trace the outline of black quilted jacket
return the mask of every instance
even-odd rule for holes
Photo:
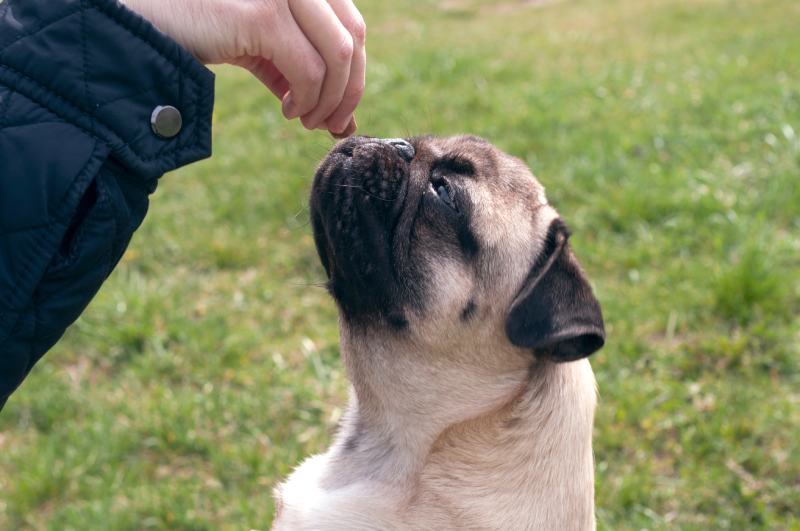
[[[0,409],[38,360],[85,308],[115,266],[147,211],[148,198],[163,173],[210,155],[210,129],[213,100],[213,74],[167,37],[114,0],[0,0]]]

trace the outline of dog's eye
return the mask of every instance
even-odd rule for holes
[[[431,187],[442,202],[452,209],[457,210],[452,189],[448,181],[443,178],[438,178],[431,181]]]
[[[455,154],[452,154],[439,159],[434,163],[433,170],[435,171],[439,171],[444,174],[455,174],[463,176],[473,176],[475,173],[475,168],[471,161],[465,158]]]

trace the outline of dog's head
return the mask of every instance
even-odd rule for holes
[[[465,136],[449,138],[378,139],[356,136],[340,142],[318,168],[310,200],[316,246],[329,279],[329,288],[340,307],[345,326],[383,331],[393,337],[404,336],[418,344],[435,343],[439,346],[458,342],[459,337],[475,338],[474,328],[502,330],[507,343],[557,361],[568,361],[588,356],[604,345],[604,330],[600,307],[568,244],[569,230],[546,200],[543,189],[524,164],[479,138]]]
[[[535,360],[563,362],[587,357],[604,345],[604,328],[600,307],[568,244],[569,230],[545,198],[543,188],[521,161],[504,153],[481,138],[462,136],[450,138],[424,137],[407,139],[349,138],[339,143],[317,169],[311,196],[311,215],[317,249],[329,279],[328,287],[340,307],[343,354],[354,385],[369,386],[371,395],[385,393],[415,412],[441,411],[444,422],[455,421],[508,399]],[[444,394],[450,398],[446,407],[439,398]]]

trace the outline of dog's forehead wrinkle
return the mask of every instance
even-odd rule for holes
[[[429,165],[441,155],[441,148],[435,139],[427,139],[418,139],[414,141],[415,152],[415,156],[412,163]]]

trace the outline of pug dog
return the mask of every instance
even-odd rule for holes
[[[353,137],[339,142],[317,169],[310,200],[311,218],[317,250],[340,314],[341,357],[353,390],[336,439],[326,453],[306,459],[276,491],[275,530],[583,530],[595,528],[592,429],[597,387],[587,357],[605,344],[602,310],[569,245],[569,230],[545,197],[544,189],[522,161],[473,136],[396,139]]]

